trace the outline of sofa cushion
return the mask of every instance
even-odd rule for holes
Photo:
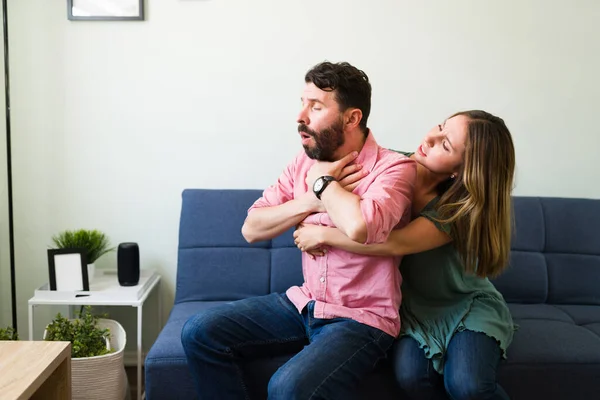
[[[300,250],[295,247],[291,248],[287,248],[271,249],[271,265],[270,288],[270,293],[283,293],[290,287],[296,285],[301,285],[304,280],[302,273],[302,266]]]
[[[549,253],[545,254],[548,270],[548,302],[554,304],[577,304],[600,305],[600,255]]]
[[[585,325],[585,327],[591,331],[599,336],[600,336],[600,322],[598,323],[594,323]]]
[[[511,345],[508,349],[508,359],[502,362],[498,371],[498,380],[511,396],[511,400],[548,399],[589,399],[597,397],[597,385],[592,383],[600,381],[600,306],[553,305],[545,304],[508,304],[518,328]]]
[[[585,327],[559,321],[545,320],[516,320],[519,328],[514,337],[513,342],[508,350],[508,364],[544,364],[548,370],[552,365],[585,364],[596,364],[600,370],[600,336]]]
[[[587,327],[600,322],[600,306],[580,306],[560,307],[548,305],[531,305],[509,304],[510,309],[518,328],[514,336],[513,342],[508,349],[508,364],[538,364],[543,363],[548,369],[552,365],[560,365],[594,363],[600,370],[600,335]]]
[[[580,305],[557,305],[556,308],[564,312],[569,315],[573,322],[578,325],[587,327],[588,325],[592,325],[600,322],[600,306]]]
[[[182,195],[183,199],[180,223],[177,278],[175,303],[204,300],[213,301],[237,300],[253,296],[265,295],[274,292],[285,292],[290,286],[303,284],[301,254],[294,244],[292,228],[272,240],[251,244],[247,243],[241,233],[241,228],[247,215],[247,210],[263,193],[258,190],[230,190],[186,189]],[[224,219],[223,210],[227,210],[227,215]],[[238,279],[241,274],[244,278]]]
[[[545,239],[544,233],[545,231],[544,216],[542,206],[538,197],[515,197],[513,200],[514,222],[514,231],[512,237],[511,249],[516,250],[534,252],[540,252],[544,249]]]
[[[255,248],[240,248],[221,247],[217,248],[187,248],[179,250],[179,267],[177,271],[176,303],[203,300],[215,301],[244,299],[248,297],[268,294],[271,269],[271,253],[269,249]],[[238,279],[241,274],[244,279]]]
[[[573,323],[573,320],[568,313],[561,309],[549,304],[518,304],[508,303],[509,309],[514,320],[521,320],[525,319],[530,320],[543,320],[560,321],[568,323]]]
[[[546,231],[544,248],[546,252],[557,253],[600,255],[600,247],[598,243],[598,233],[597,229],[600,225],[600,201],[593,199],[559,198],[551,198],[540,198],[545,218]]]
[[[295,229],[296,228],[290,228],[289,230],[276,237],[272,239],[271,244],[272,248],[279,248],[283,247],[296,248],[296,246],[294,242],[293,233]]]
[[[548,277],[546,259],[542,253],[515,250],[510,253],[510,262],[508,268],[497,278],[492,281],[495,286],[503,295],[507,302],[524,303],[545,303],[548,296]]]
[[[247,211],[250,207],[261,195],[263,191],[255,190],[233,190],[199,189],[185,189],[182,194],[182,203],[179,233],[179,248],[212,247],[270,247],[270,241],[266,241],[250,244],[246,241],[241,233],[241,227],[247,215]]]
[[[600,290],[597,282],[600,282],[600,247],[598,243],[598,236],[594,231],[600,222],[600,201],[591,199],[579,199],[540,197],[513,197],[514,229],[512,237],[510,263],[505,273],[492,282],[509,302],[526,303],[574,304],[600,305]]]

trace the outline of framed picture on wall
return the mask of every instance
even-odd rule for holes
[[[48,249],[49,280],[50,290],[63,291],[89,291],[89,281],[87,269],[86,253],[86,249]]]
[[[68,20],[93,20],[104,21],[127,20],[144,20],[144,0],[67,0]]]

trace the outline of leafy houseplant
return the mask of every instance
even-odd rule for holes
[[[60,249],[67,248],[82,248],[86,250],[87,263],[92,264],[100,257],[105,254],[114,250],[115,248],[111,248],[109,238],[103,233],[97,230],[87,230],[82,229],[74,231],[65,231],[53,236],[52,240],[56,248]]]
[[[72,320],[66,319],[59,313],[53,321],[46,328],[44,340],[51,341],[68,341],[72,343],[71,351],[71,358],[91,357],[103,355],[110,353],[111,351],[107,346],[107,340],[110,335],[109,329],[103,329],[97,326],[99,317],[91,314],[91,306],[85,306],[78,316],[78,319]]]
[[[126,341],[126,333],[122,326],[116,321],[92,315],[90,306],[85,306],[78,315],[78,319],[72,321],[59,315],[46,328],[44,335],[44,340],[70,341],[72,350],[71,355],[71,378],[72,400],[93,400],[122,399],[126,397],[127,389],[127,379],[125,371],[123,358]]]
[[[7,327],[6,329],[2,328],[0,328],[0,340],[18,340],[18,333],[11,327]]]

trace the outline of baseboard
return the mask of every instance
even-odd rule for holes
[[[137,351],[133,350],[129,350],[131,351],[125,351],[123,356],[124,360],[124,365],[127,367],[136,367],[137,365]],[[145,352],[142,352],[142,366],[144,365],[146,354]]]

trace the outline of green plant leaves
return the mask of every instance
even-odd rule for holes
[[[107,253],[115,250],[115,248],[110,248],[110,242],[108,237],[103,233],[97,230],[87,230],[81,229],[74,231],[65,231],[53,236],[52,240],[56,248],[60,249],[67,248],[81,248],[85,249],[87,253],[86,257],[89,264],[93,263],[101,256]]]
[[[106,348],[106,340],[110,335],[110,329],[100,329],[97,325],[99,317],[91,314],[91,306],[85,306],[76,320],[70,320],[63,317],[59,312],[53,322],[47,326],[45,340],[50,341],[69,341],[72,345],[71,358],[91,357],[102,355],[112,352]]]
[[[0,340],[19,340],[17,331],[16,331],[11,327],[7,327],[6,329],[0,328]]]

